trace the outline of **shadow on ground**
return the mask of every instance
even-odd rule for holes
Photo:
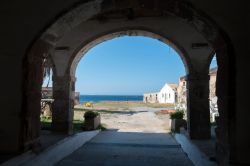
[[[110,166],[130,166],[134,165],[139,166],[150,166],[154,165],[161,166],[165,165],[178,166],[191,166],[193,165],[181,148],[181,147],[169,133],[152,133],[130,132],[119,132],[115,128],[114,130],[101,131],[98,135],[91,140],[76,151],[56,164],[60,166],[73,165],[86,165],[101,166],[105,165]]]

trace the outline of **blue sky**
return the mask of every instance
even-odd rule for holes
[[[178,83],[179,77],[185,75],[185,68],[178,54],[169,46],[155,39],[144,37],[130,37],[119,37],[102,43],[96,46],[87,52],[81,60],[78,65],[76,73],[77,80],[76,85],[76,90],[83,94],[92,94],[123,95],[140,95],[146,92],[158,92],[165,83]]]
[[[185,68],[178,54],[169,46],[155,39],[144,37],[130,37],[126,36],[112,39],[99,44],[86,53],[79,63],[76,72],[76,90],[82,94],[103,95],[141,95],[146,92],[158,92],[165,83],[178,83],[179,77],[185,75]],[[212,66],[216,66],[216,60],[213,60]]]

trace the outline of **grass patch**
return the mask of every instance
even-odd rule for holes
[[[41,129],[44,130],[51,130],[51,126],[52,120],[51,118],[43,117],[41,117]],[[73,128],[74,132],[80,132],[85,131],[82,127],[84,123],[84,121],[82,120],[73,120]],[[99,129],[103,131],[104,130],[106,130],[106,126],[105,124],[101,124],[97,129]]]
[[[216,122],[210,122],[211,127],[212,126],[216,126],[217,125]]]
[[[74,132],[79,132],[83,131],[82,128],[84,121],[80,120],[73,120],[73,128]]]
[[[93,109],[79,108],[75,108],[74,111],[81,111],[85,112],[90,111],[94,111],[100,113],[106,113],[110,114],[114,113],[125,114],[132,114],[137,113],[139,112],[129,110],[125,111],[118,111],[106,109]]]
[[[40,118],[41,124],[41,129],[44,130],[50,130],[51,128],[51,124],[52,120],[51,117],[42,117]]]
[[[115,102],[109,101],[111,102],[101,102],[95,103],[93,104],[93,108],[97,109],[100,108],[100,109],[103,108],[110,110],[127,110],[132,107],[144,107],[159,108],[170,107],[174,107],[174,104],[151,103],[137,102],[130,102],[132,101],[127,102],[123,101],[119,102]],[[86,107],[83,105],[79,105],[75,107],[76,110],[82,108],[88,109],[88,107]]]

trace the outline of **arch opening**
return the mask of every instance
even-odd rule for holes
[[[81,62],[84,61],[85,56],[89,61],[84,64],[88,66],[88,70],[89,72],[91,63],[92,68],[99,67],[97,68],[103,67],[103,69],[101,70],[94,70],[93,75],[86,72],[82,72],[78,71],[76,76],[75,75],[72,77],[76,77],[76,80],[82,75],[85,75],[86,82],[88,82],[88,79],[92,80],[92,84],[97,84],[95,87],[97,87],[98,84],[99,83],[101,87],[105,88],[105,86],[101,86],[101,84],[105,84],[106,79],[97,81],[99,79],[91,79],[92,77],[99,76],[103,72],[105,72],[105,65],[104,66],[98,63],[96,63],[100,66],[96,66],[93,60],[97,61],[99,59],[105,64],[105,56],[109,59],[114,63],[118,63],[113,65],[116,67],[108,67],[114,70],[119,71],[119,64],[124,67],[125,66],[120,64],[121,62],[126,64],[126,60],[125,56],[129,57],[129,60],[135,60],[135,62],[130,62],[130,65],[125,67],[130,67],[130,69],[122,72],[123,78],[127,74],[131,75],[128,79],[122,80],[126,82],[123,86],[126,87],[127,84],[132,84],[138,87],[140,87],[138,83],[140,82],[142,83],[141,87],[145,86],[141,80],[147,79],[149,84],[156,84],[156,82],[161,82],[162,83],[153,88],[148,87],[143,89],[139,91],[134,88],[133,90],[127,89],[127,91],[121,91],[121,89],[113,88],[117,90],[112,90],[112,93],[109,88],[108,91],[103,91],[103,90],[99,92],[93,91],[86,91],[92,95],[84,95],[84,90],[82,90],[83,94],[82,102],[93,102],[88,100],[94,100],[94,108],[90,110],[98,110],[99,107],[103,109],[107,109],[106,112],[112,112],[113,108],[118,115],[119,111],[117,110],[122,110],[126,107],[133,112],[134,109],[139,109],[133,107],[140,107],[140,109],[146,109],[142,107],[148,107],[149,110],[156,111],[153,107],[158,107],[166,111],[161,111],[167,115],[167,111],[175,109],[175,106],[177,106],[177,87],[179,76],[185,75],[185,71],[183,70],[180,75],[180,71],[176,71],[178,76],[174,76],[175,79],[171,79],[176,81],[169,82],[167,78],[172,76],[168,76],[168,70],[175,72],[175,69],[172,65],[172,68],[164,67],[170,65],[167,61],[169,60],[176,63],[176,67],[181,65],[185,69],[183,62],[177,52],[174,51],[170,46],[165,43],[157,41],[154,39],[147,37],[138,35],[128,36],[121,36],[120,34],[118,39],[112,32],[112,36],[114,40],[113,42],[111,38],[107,39],[101,38],[105,42],[100,42],[100,44],[97,44],[89,49],[82,49],[87,51],[85,52],[80,52],[84,55],[81,55]],[[121,43],[124,39],[128,45],[130,42],[129,46],[124,45],[120,52],[127,50],[135,49],[135,46],[132,47],[130,41],[135,45],[140,42],[145,41],[151,42],[145,46],[140,46],[140,49],[145,49],[144,51],[140,51],[139,54],[143,54],[139,60],[130,56],[136,54],[132,52],[138,52],[138,51],[128,51],[124,54],[115,56],[112,58],[117,58],[116,60],[112,60],[111,57],[106,54],[112,54],[112,50],[110,53],[99,53],[102,52],[109,52],[104,48],[108,49],[104,45],[110,42],[114,46],[110,48],[113,49],[119,44],[114,43]],[[138,69],[135,70],[143,75],[136,77],[141,77],[140,79],[132,80],[134,74],[132,73],[131,68],[136,64],[143,69],[143,64],[147,63],[148,61],[152,62],[149,67],[144,69],[147,71],[142,71]],[[108,127],[114,127],[120,130],[119,126],[119,120],[116,114],[114,121],[118,121],[116,125],[112,124],[116,122],[109,123],[111,122],[106,119],[107,116],[105,112],[104,120],[104,124],[106,122],[109,124]],[[146,74],[150,69],[152,75],[152,71],[156,75],[162,75],[160,76],[166,79],[160,79],[157,77],[155,77],[156,80],[152,80],[149,78],[151,74]],[[121,77],[117,76],[109,76],[109,82],[113,84],[117,80],[114,80]],[[154,61],[153,62],[154,56],[156,60],[158,58],[166,60],[167,63],[159,63],[159,59]],[[102,44],[102,49],[98,49],[99,52],[95,51],[94,50],[92,54],[88,52],[90,52]],[[157,48],[163,48],[158,52],[154,52],[150,51],[151,47],[155,49]],[[78,110],[85,107],[80,105],[81,106],[76,106]],[[94,58],[90,61],[91,60],[89,56],[95,56],[100,58]],[[147,124],[141,125],[137,124],[144,127],[146,131]],[[164,123],[168,129],[169,127],[169,123]],[[119,101],[118,103],[113,103],[111,100]],[[131,121],[126,122],[127,125],[133,123]],[[112,114],[110,114],[108,119],[113,118]],[[135,117],[139,116],[140,112],[137,112]],[[134,113],[131,113],[130,118],[132,119]],[[165,114],[166,121],[170,121]],[[152,53],[146,54],[147,50]],[[103,100],[106,102],[95,102],[97,101],[101,101]],[[95,54],[100,54],[103,56],[98,56]],[[164,72],[159,70],[164,68]],[[147,99],[147,95],[152,96]],[[160,126],[158,130],[163,130]],[[149,122],[149,124],[154,124],[153,122]],[[122,60],[117,61],[120,57]],[[77,66],[84,65],[81,63]],[[80,86],[76,86],[76,89],[79,88]],[[119,52],[117,48],[115,52]],[[108,92],[108,96],[104,93]],[[105,108],[108,104],[109,108]],[[158,56],[153,54],[160,54]],[[73,64],[74,67],[78,65]],[[104,73],[104,76],[102,75],[104,78],[106,73]],[[101,72],[96,74],[97,71]],[[86,77],[87,74],[90,78]],[[77,111],[74,113],[79,114]],[[97,41],[101,41],[98,38]],[[156,48],[152,46],[156,45]],[[128,83],[129,80],[132,83]],[[169,88],[170,83],[171,84],[170,89]],[[96,95],[97,92],[100,95]],[[143,94],[145,93],[151,93],[149,94]],[[125,110],[120,112],[126,112]],[[79,119],[79,115],[78,117],[74,116]],[[137,42],[132,42],[135,40]],[[111,70],[109,72],[113,73]],[[70,73],[75,73],[74,71]],[[149,111],[144,111],[145,113]],[[161,113],[157,115],[160,116]],[[159,64],[161,67],[158,67]],[[108,64],[110,65],[110,61]],[[142,117],[144,113],[142,113]],[[123,125],[121,127],[125,127]],[[92,87],[93,90],[95,89]],[[83,70],[83,68],[80,69]],[[118,54],[120,53],[115,53]],[[124,57],[124,62],[123,60]],[[143,122],[145,121],[140,121]],[[120,105],[119,104],[120,101]]]
[[[209,44],[215,51],[218,58],[218,74],[216,86],[219,91],[216,92],[218,97],[218,105],[221,116],[219,125],[222,129],[218,131],[224,136],[218,138],[219,146],[223,149],[228,152],[228,153],[221,155],[228,159],[229,155],[228,147],[230,139],[230,125],[228,125],[228,114],[232,115],[234,112],[234,106],[227,103],[228,99],[225,99],[225,96],[235,96],[228,91],[229,87],[234,88],[234,84],[230,82],[230,77],[235,78],[226,72],[229,71],[228,62],[233,54],[229,52],[230,42],[225,36],[219,27],[212,21],[201,13],[200,13],[190,6],[184,6],[184,8],[188,10],[193,17],[194,20],[189,20],[181,15],[183,13],[174,13],[174,15],[180,17],[185,23],[195,28],[197,33],[201,34]],[[74,47],[75,54],[77,58],[73,57],[67,64],[67,74],[59,77],[55,81],[59,84],[66,80],[68,83],[61,85],[67,90],[65,91],[59,88],[55,96],[63,96],[57,104],[59,108],[62,101],[67,101],[67,111],[71,109],[72,105],[68,101],[72,101],[72,91],[74,91],[74,86],[75,78],[71,78],[71,76],[75,75],[75,69],[82,53],[87,51],[99,42],[93,35],[90,43],[84,49],[80,51],[76,48],[82,48],[82,44],[80,47]],[[202,90],[205,85],[197,83],[197,80],[207,81],[207,76],[203,75],[206,68],[200,74],[197,69],[193,71],[193,64],[196,61],[190,60],[184,61],[185,66],[190,66],[188,72],[187,70],[189,83],[187,83],[189,97],[187,102],[193,101],[194,96],[197,97],[204,97]],[[27,135],[20,139],[24,142],[28,142],[38,136],[36,132],[33,134],[36,129],[31,127],[32,121],[25,121],[23,125],[22,124],[23,129]],[[45,48],[41,47],[37,48],[36,43],[32,49],[38,49],[39,55],[35,55],[31,50],[30,56],[37,57],[39,62],[41,61],[40,55],[46,52],[49,52],[47,46],[52,47],[56,47],[55,43],[51,46],[51,43],[46,43],[46,35],[49,30],[43,34],[41,40],[45,39]],[[29,61],[28,66],[25,70],[24,80],[33,80],[35,73],[41,69],[33,65]],[[33,108],[37,108],[38,102],[33,107],[30,98],[26,99],[24,96],[24,114],[31,114]],[[64,126],[64,128],[71,129],[70,125],[66,123],[70,120],[68,118],[65,122],[60,122],[58,126]],[[25,88],[25,95],[31,91],[30,85],[24,82]],[[53,49],[68,51],[68,48],[60,47],[60,43],[59,46]],[[73,26],[70,28],[64,28],[65,34],[67,30],[71,31]],[[72,116],[70,112],[68,112],[63,116]],[[34,74],[27,70],[27,68],[33,70],[34,68]],[[55,27],[53,27],[50,32],[57,31]],[[60,30],[54,34],[64,34]],[[188,125],[190,128],[194,127],[193,123]],[[188,42],[188,48],[193,43]],[[189,105],[189,109],[191,110],[195,109]],[[62,62],[55,62],[55,65],[59,64]],[[197,24],[197,22],[202,22],[202,24]],[[150,28],[149,24],[145,26]],[[203,27],[199,25],[208,25]],[[213,34],[207,34],[208,31]],[[135,23],[135,20],[130,22]],[[111,32],[114,29],[110,28]],[[187,54],[191,57],[193,55]],[[175,12],[174,10],[169,12]],[[104,32],[100,32],[101,35]]]

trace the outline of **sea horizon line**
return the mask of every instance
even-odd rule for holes
[[[143,96],[143,94],[81,94],[79,95],[92,96]]]

